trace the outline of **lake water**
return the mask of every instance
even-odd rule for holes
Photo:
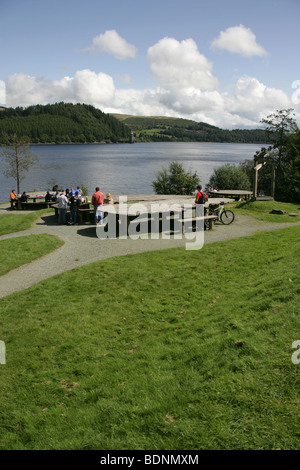
[[[88,188],[89,194],[93,193],[96,186],[99,186],[104,193],[109,192],[113,194],[153,194],[152,181],[156,179],[157,172],[164,167],[168,168],[170,162],[175,161],[182,163],[185,169],[197,171],[203,186],[207,184],[214,169],[226,163],[237,164],[247,159],[252,159],[256,151],[263,146],[259,144],[194,143],[179,143],[146,143],[124,144],[64,145],[39,145],[30,147],[30,151],[39,156],[39,162],[35,165],[21,182],[21,191],[36,191],[52,189],[54,180],[61,188],[72,188],[82,184]],[[0,202],[8,201],[11,190],[16,187],[16,182],[12,179],[6,179],[0,171]]]

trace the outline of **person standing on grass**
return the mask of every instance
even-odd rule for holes
[[[59,218],[59,219],[58,223],[61,224],[61,223],[66,224],[66,216],[68,200],[66,196],[65,195],[64,191],[61,191],[61,193],[58,197]]]
[[[78,211],[80,204],[81,201],[80,200],[78,191],[76,191],[74,196],[73,194],[69,200],[70,206],[70,224],[78,225],[77,220]]]
[[[94,218],[96,225],[100,222],[101,225],[103,222],[103,213],[100,209],[104,202],[104,194],[101,192],[99,187],[96,187],[95,192],[92,197],[92,201],[91,201],[94,206]]]

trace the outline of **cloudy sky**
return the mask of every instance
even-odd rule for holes
[[[0,0],[0,104],[11,107],[60,102],[89,103],[105,112],[137,115],[175,116],[206,122],[224,128],[251,128],[259,126],[260,120],[278,109],[293,108],[300,125],[300,82],[299,39],[300,0],[106,0]]]

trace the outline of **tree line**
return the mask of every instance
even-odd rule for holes
[[[15,135],[21,138],[25,138],[31,143],[53,143],[57,144],[66,143],[120,142],[128,142],[130,138],[130,132],[134,131],[134,141],[139,142],[158,142],[162,141],[240,143],[268,143],[268,137],[263,129],[240,129],[226,130],[201,122],[197,122],[186,119],[162,117],[147,117],[133,116],[125,118],[121,115],[113,115],[104,113],[91,105],[83,104],[60,103],[30,106],[26,108],[21,107],[11,108],[1,108],[0,115],[0,145],[9,143],[10,136]]]
[[[61,102],[55,104],[30,106],[26,108],[21,107],[13,108],[2,108],[0,112],[0,144],[9,144],[11,136],[16,136],[19,138],[24,138],[31,143],[54,143],[58,144],[65,143],[121,142],[129,142],[130,136],[130,129],[112,116],[104,113],[100,110],[90,105],[65,103]]]

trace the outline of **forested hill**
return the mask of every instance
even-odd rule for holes
[[[150,117],[133,116],[117,114],[112,115],[127,125],[134,132],[134,138],[136,142],[158,141],[187,141],[210,142],[247,143],[268,143],[267,135],[263,129],[244,129],[224,130],[203,122],[198,123],[192,120],[168,117]]]
[[[50,105],[37,105],[24,108],[20,107],[14,108],[0,108],[0,144],[9,144],[9,135],[15,134],[19,137],[24,137],[31,143],[62,143],[129,142],[132,130],[135,142],[157,142],[161,141],[184,142],[207,142],[268,143],[265,131],[261,129],[250,130],[246,129],[224,130],[206,123],[184,119],[168,117],[147,117],[110,114],[106,114],[91,105],[66,103],[62,102]]]
[[[130,129],[126,125],[115,118],[90,105],[82,104],[75,104],[58,103],[51,105],[38,105],[25,108],[20,107],[14,108],[0,108],[0,144],[6,144],[9,140],[9,135],[15,134],[19,137],[25,137],[31,143],[75,143],[112,142],[129,142],[130,138]]]

